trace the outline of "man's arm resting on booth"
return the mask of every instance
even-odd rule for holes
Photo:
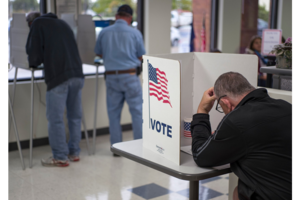
[[[28,60],[30,67],[36,67],[43,63],[43,44],[41,38],[40,34],[39,36],[36,29],[38,27],[33,26],[29,34],[26,45],[26,52],[28,56]]]
[[[222,165],[234,162],[236,161],[246,154],[246,146],[244,142],[242,133],[236,127],[232,122],[224,117],[215,133],[211,135],[211,127],[209,118],[209,114],[198,113],[193,116],[193,120],[191,124],[192,140],[192,147],[193,157],[198,166],[203,167],[210,167]]]

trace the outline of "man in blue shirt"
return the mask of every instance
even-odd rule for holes
[[[110,140],[112,144],[122,141],[122,132],[120,122],[120,117],[124,102],[126,99],[132,118],[132,123],[134,139],[138,139],[142,138],[142,90],[140,81],[137,75],[137,68],[141,65],[142,56],[145,52],[142,35],[139,31],[131,27],[130,25],[132,21],[132,9],[128,4],[120,6],[116,15],[116,20],[115,24],[104,29],[100,33],[97,40],[95,48],[95,53],[99,56],[103,58],[106,72],[105,73],[106,79],[107,101],[107,108],[109,119]]]

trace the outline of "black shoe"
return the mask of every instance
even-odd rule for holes
[[[120,155],[118,155],[114,153],[113,152],[113,156],[116,157],[120,157]]]

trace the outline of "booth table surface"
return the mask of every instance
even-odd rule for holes
[[[271,66],[267,67],[261,67],[260,70],[261,72],[271,74],[285,75],[289,75],[290,77],[292,74],[292,70],[290,69],[284,69],[276,68],[276,66]]]
[[[196,181],[205,179],[225,174],[231,172],[230,168],[227,168],[219,170],[211,168],[202,168],[198,167],[194,161],[192,156],[183,152],[180,152],[181,160],[181,165],[178,165],[170,161],[156,153],[143,147],[143,139],[138,139],[140,140],[135,140],[118,143],[111,146],[111,151],[114,153],[134,161],[162,172],[172,176],[180,179],[192,181]]]

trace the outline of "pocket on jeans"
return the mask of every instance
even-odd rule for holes
[[[140,82],[138,79],[138,77],[133,77],[133,79],[128,81],[125,85],[126,85],[126,88],[129,96],[133,97],[139,95],[141,91],[141,87]]]

